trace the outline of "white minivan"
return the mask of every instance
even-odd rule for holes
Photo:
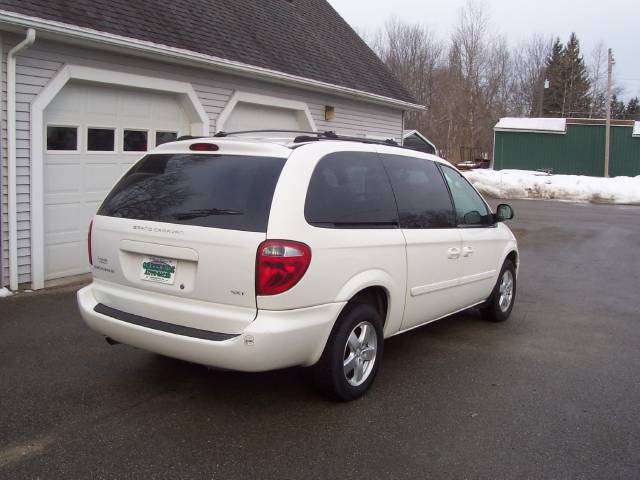
[[[79,310],[89,327],[107,337],[109,343],[123,343],[160,354],[223,369],[261,371],[296,366],[312,367],[320,390],[336,399],[347,400],[361,396],[373,382],[382,360],[384,339],[477,305],[488,320],[505,321],[513,308],[519,259],[515,237],[503,222],[514,215],[509,205],[499,205],[496,214],[458,170],[441,158],[381,142],[319,134],[282,142],[236,137],[193,138],[161,145],[143,157],[119,180],[94,217],[89,234],[89,255],[93,270],[93,282],[78,292]]]

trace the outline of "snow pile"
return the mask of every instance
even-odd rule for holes
[[[12,292],[6,288],[0,288],[0,298],[8,297],[12,295],[14,293]]]
[[[491,197],[507,199],[548,199],[599,203],[632,204],[640,205],[640,176],[604,178],[573,175],[551,175],[541,172],[518,170],[504,170],[498,171],[486,169],[477,169],[463,173],[472,184],[482,193]]]

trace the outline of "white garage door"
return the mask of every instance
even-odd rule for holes
[[[224,125],[224,130],[228,132],[238,131],[267,129],[286,130],[309,130],[306,120],[301,118],[302,113],[295,110],[270,106],[242,102],[238,102],[229,116]]]
[[[190,132],[190,121],[177,96],[165,93],[84,83],[70,83],[64,87],[47,108],[44,115],[45,131],[44,174],[44,220],[45,276],[47,280],[89,272],[86,244],[88,223],[111,187],[125,170],[144,154],[147,149]]]

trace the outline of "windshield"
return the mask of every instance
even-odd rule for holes
[[[152,154],[144,157],[130,169],[109,194],[98,211],[98,215],[123,218],[247,231],[266,232],[272,198],[278,178],[286,160],[282,158],[205,154]]]

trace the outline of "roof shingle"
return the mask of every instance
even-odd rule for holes
[[[376,55],[325,0],[56,0],[0,0],[0,9],[48,20],[55,21],[226,59],[383,96],[412,103],[417,103]]]

